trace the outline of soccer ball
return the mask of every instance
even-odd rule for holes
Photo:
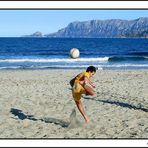
[[[70,54],[71,58],[75,58],[74,59],[78,58],[80,54],[79,49],[75,48],[73,48],[70,50]]]

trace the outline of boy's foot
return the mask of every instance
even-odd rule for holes
[[[89,124],[90,120],[88,117],[86,120],[85,118],[85,124],[84,122],[83,128],[84,128]]]
[[[89,123],[90,121],[89,117],[86,116],[85,119],[85,123]]]

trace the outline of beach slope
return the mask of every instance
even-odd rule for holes
[[[82,98],[86,111],[91,121],[87,126],[84,126],[84,120],[77,109],[72,97],[71,90],[69,83],[70,79],[77,75],[81,70],[12,70],[2,70],[0,73],[0,121],[0,138],[112,138],[148,138],[148,126],[147,122],[148,116],[148,95],[147,91],[148,87],[148,71],[146,70],[106,70],[98,70],[96,74],[92,79],[96,87],[97,98]]]

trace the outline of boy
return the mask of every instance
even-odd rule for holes
[[[89,66],[86,70],[86,71],[81,73],[78,75],[73,79],[72,79],[70,83],[72,87],[72,94],[76,104],[80,112],[84,118],[86,123],[90,122],[89,121],[89,119],[86,114],[82,103],[81,100],[81,95],[83,94],[88,95],[95,96],[95,94],[93,88],[95,88],[95,87],[91,81],[89,80],[96,72],[96,68],[93,66]]]

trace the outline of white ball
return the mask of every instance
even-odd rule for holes
[[[70,54],[71,58],[75,58],[74,59],[79,57],[80,54],[79,49],[75,48],[73,48],[70,50]]]

